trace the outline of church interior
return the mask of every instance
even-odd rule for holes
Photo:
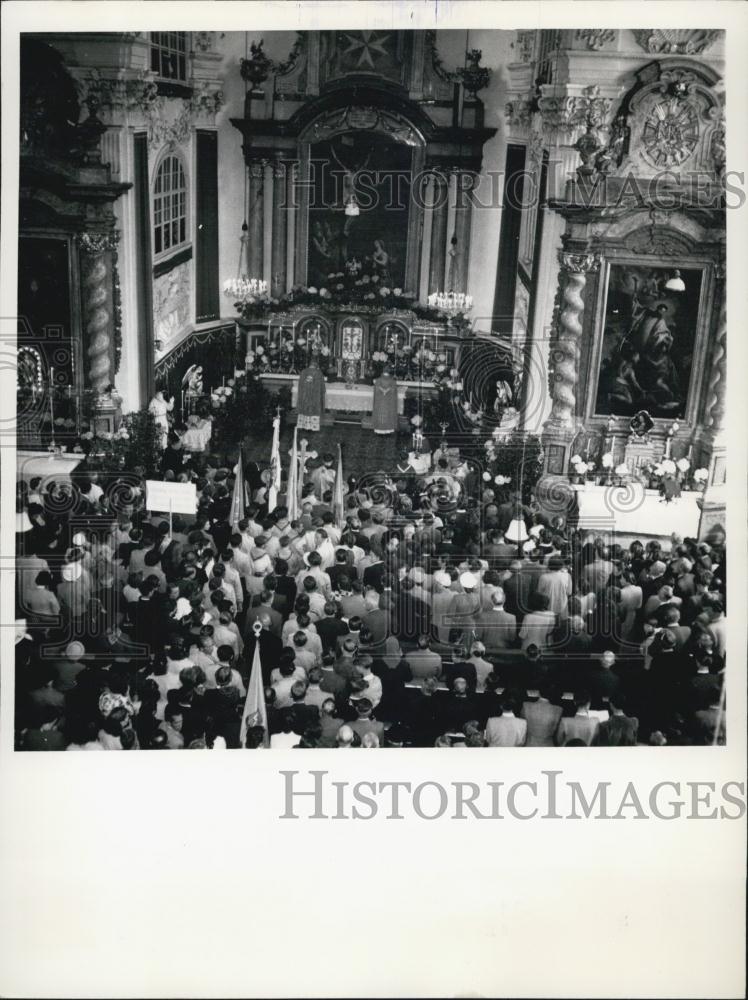
[[[723,32],[691,29],[393,30],[35,33],[21,38],[17,387],[19,560],[30,560],[18,592],[34,585],[41,558],[56,583],[74,585],[103,537],[91,519],[105,515],[119,545],[146,481],[205,492],[216,561],[236,532],[291,543],[296,522],[303,566],[320,548],[316,504],[336,547],[347,534],[366,534],[354,512],[373,506],[395,512],[381,552],[372,543],[377,593],[388,592],[387,546],[400,543],[394,591],[367,613],[382,613],[440,574],[464,615],[483,613],[522,560],[544,576],[555,626],[589,616],[593,656],[643,657],[645,671],[676,650],[701,674],[699,635],[712,658],[698,710],[691,690],[673,696],[666,665],[647,704],[677,704],[679,715],[643,713],[640,740],[683,742],[721,737],[725,687],[714,680],[724,668],[726,295],[726,160]],[[438,624],[427,627],[435,648],[489,664],[484,625]],[[245,614],[266,593],[253,585],[279,553],[249,543],[247,579],[236,597]],[[156,509],[171,538],[200,526],[175,491]],[[120,643],[151,635],[116,607],[105,632],[121,659]],[[17,616],[49,636],[48,608],[37,594],[31,610],[18,599]],[[102,590],[127,589],[127,573],[156,563],[129,558]],[[423,649],[421,631],[398,620],[402,654]],[[177,562],[164,566],[163,592],[182,576]],[[259,648],[260,640],[239,616],[245,647]],[[400,717],[394,709],[385,727],[394,746]],[[30,713],[33,749],[47,743]],[[49,522],[66,521],[49,549]],[[519,634],[511,647],[524,657],[529,643]],[[67,623],[82,616],[75,594]],[[515,688],[505,674],[492,693]],[[477,571],[481,606],[472,606]],[[428,729],[428,746],[446,731]],[[575,680],[556,685],[574,696]]]

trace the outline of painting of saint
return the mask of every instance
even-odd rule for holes
[[[661,267],[649,268],[625,264],[612,264],[605,312],[600,372],[596,401],[596,414],[632,417],[638,410],[646,410],[654,417],[676,419],[685,415],[692,366],[702,279],[701,270],[693,269],[680,271],[681,282],[673,282],[673,269]],[[682,283],[684,288],[671,287]]]
[[[355,259],[361,263],[363,273],[377,275],[380,286],[403,287],[405,278],[412,161],[412,148],[373,131],[362,130],[355,133],[345,133],[311,145],[308,259],[307,283],[316,287],[334,286],[331,277],[345,271],[346,263]]]

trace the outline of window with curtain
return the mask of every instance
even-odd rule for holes
[[[172,251],[187,243],[187,189],[184,171],[178,156],[168,155],[163,159],[156,174],[153,197],[153,251],[156,256]]]
[[[187,32],[151,32],[151,71],[161,78],[166,80],[187,81]]]

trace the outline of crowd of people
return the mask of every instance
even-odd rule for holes
[[[291,520],[285,499],[268,511],[267,484],[249,469],[250,503],[232,524],[233,471],[205,452],[188,455],[173,433],[161,464],[164,479],[195,482],[198,501],[194,517],[146,511],[144,483],[132,471],[104,481],[82,463],[70,481],[20,481],[17,495],[16,749],[85,750],[296,747],[305,748],[608,746],[723,743],[725,739],[726,544],[721,528],[702,541],[689,538],[619,544],[615,538],[581,532],[563,512],[550,516],[533,498],[526,504],[513,489],[484,483],[475,467],[442,442],[424,475],[402,463],[363,482],[347,481],[342,516],[333,512],[333,456],[322,455],[303,483],[299,516]],[[268,725],[241,725],[255,647],[259,649]]]

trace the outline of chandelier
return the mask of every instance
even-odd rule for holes
[[[241,228],[240,245],[236,278],[228,279],[223,283],[223,291],[225,296],[231,298],[236,302],[251,303],[260,298],[266,297],[268,293],[268,283],[261,279],[248,277],[247,274],[242,274],[242,267],[245,259],[249,265],[248,244],[249,240],[248,225],[245,218]],[[246,201],[246,177],[245,179],[245,203]]]
[[[428,296],[428,303],[430,307],[451,315],[468,312],[472,308],[473,302],[472,297],[464,293],[460,293],[439,291],[435,292]]]
[[[244,276],[225,281],[223,287],[224,294],[235,301],[250,302],[267,295],[268,291],[268,283],[262,279],[250,278]]]

